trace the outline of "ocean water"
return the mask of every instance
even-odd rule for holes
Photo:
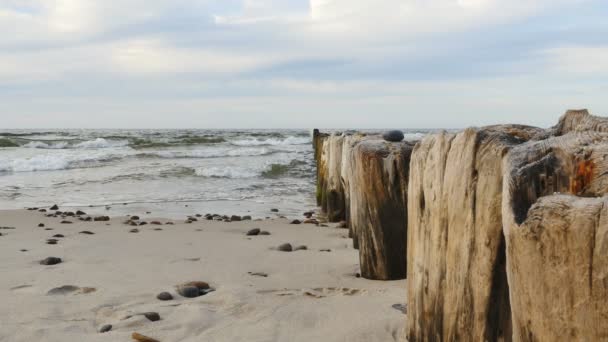
[[[46,206],[56,203],[65,207],[88,207],[85,211],[95,213],[108,212],[114,215],[140,212],[146,210],[163,217],[179,217],[196,213],[249,214],[259,217],[268,216],[270,208],[277,208],[287,215],[300,215],[303,210],[314,207],[314,163],[310,132],[305,130],[115,130],[47,130],[43,131],[12,130],[0,132],[0,209]]]
[[[114,215],[140,214],[149,210],[158,217],[180,218],[188,215],[209,213],[247,215],[258,217],[272,216],[269,209],[278,208],[281,214],[291,217],[300,217],[303,212],[315,207],[315,165],[312,146],[311,132],[306,130],[37,130],[0,130],[0,209],[13,209],[49,206],[53,204],[73,208],[85,208],[86,213]],[[412,131],[405,135],[410,139],[421,137],[424,132]]]

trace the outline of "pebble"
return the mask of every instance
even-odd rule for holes
[[[89,216],[85,218],[84,221],[89,222],[93,220],[93,218]]]
[[[303,223],[299,220],[296,219],[292,221],[291,220],[290,224],[294,224],[297,225]]]
[[[55,230],[52,228],[45,228],[46,231]]]
[[[318,251],[323,252],[331,252],[331,249],[321,249]]]
[[[203,215],[199,214],[194,215],[198,218],[203,217],[201,216]]]
[[[25,249],[21,249],[20,252],[26,252],[29,250]]]
[[[403,313],[403,314],[407,314],[407,305],[405,304],[395,304],[391,306],[393,308]]]
[[[151,221],[150,224],[153,225],[162,225],[162,223],[158,221]]]
[[[134,332],[131,337],[135,340],[139,342],[160,342],[160,341],[150,337]]]
[[[56,234],[51,237],[55,238],[62,238],[66,237],[62,234]]]
[[[67,220],[64,220],[59,223],[63,224],[72,224],[72,222]]]
[[[48,239],[46,243],[50,245],[56,245],[58,241],[59,240],[53,239]]]
[[[99,331],[99,333],[104,333],[108,332],[112,330],[112,325],[108,324],[103,326],[102,326]]]
[[[143,221],[139,223],[139,226],[143,226],[149,224],[147,222]]]
[[[137,229],[132,229],[128,232],[133,233],[139,233],[139,230]]]
[[[271,235],[271,233],[267,231],[262,231],[258,234],[261,235],[266,236]]]
[[[54,265],[58,264],[62,262],[62,259],[57,257],[47,257],[47,258],[40,261],[40,264],[43,265]]]
[[[154,231],[161,231],[164,229],[160,228],[155,228]]]
[[[45,224],[44,223],[40,223],[39,225],[38,223],[38,227],[43,228],[41,227],[45,227]]]
[[[253,229],[249,230],[246,234],[248,236],[256,236],[260,234],[261,230],[258,228]]]
[[[293,250],[292,244],[286,243],[281,245],[276,248],[280,251],[287,252],[292,252]]]
[[[195,298],[200,296],[200,289],[194,286],[179,286],[177,289],[178,293],[182,296],[188,298]]]
[[[136,221],[140,219],[140,217],[138,216],[131,216],[130,219]]]
[[[110,217],[108,216],[98,216],[93,219],[96,222],[105,222],[110,221]]]
[[[394,142],[399,142],[403,141],[404,137],[404,135],[402,131],[396,130],[390,130],[392,131],[388,131],[384,132],[382,136],[385,141]]]
[[[251,276],[268,277],[268,274],[263,272],[248,272]]]
[[[165,225],[174,225],[174,223],[172,222],[166,222]]]
[[[82,231],[80,232],[79,233],[79,234],[92,235],[96,234],[90,231]]]
[[[248,215],[242,217],[242,221],[247,221],[252,220],[252,216]]]
[[[279,209],[274,208],[269,211],[274,212],[276,213],[279,212]]]
[[[77,209],[76,214],[78,216],[82,216],[87,214],[83,211],[79,210],[78,211]]]
[[[52,289],[47,292],[47,295],[65,295],[78,291],[80,288],[76,286],[70,285],[65,285],[60,287],[54,288]]]
[[[172,295],[168,292],[162,292],[157,295],[157,299],[161,300],[162,301],[167,301],[172,300],[174,299]]]
[[[53,205],[51,208],[50,206],[50,210],[58,210],[59,209],[58,205],[54,204],[56,205]]]
[[[142,314],[150,321],[155,322],[160,320],[161,319],[160,315],[156,312],[148,312]]]
[[[293,250],[295,251],[302,250],[306,250],[308,249],[307,246],[303,245],[297,247]]]
[[[231,221],[233,221],[237,222],[242,220],[241,216],[236,215],[232,215],[230,218]]]
[[[40,209],[39,212],[47,212],[47,210],[45,209]]]

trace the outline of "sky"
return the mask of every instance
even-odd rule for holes
[[[602,0],[97,0],[0,0],[0,128],[417,128],[460,128],[502,123],[517,123],[549,127],[569,108],[587,108],[596,115],[608,115],[608,1]]]

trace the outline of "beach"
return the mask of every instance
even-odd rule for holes
[[[100,222],[81,221],[73,217],[45,217],[48,213],[31,210],[0,210],[0,273],[0,294],[5,301],[0,312],[0,341],[130,341],[134,332],[162,341],[395,341],[403,338],[406,316],[393,305],[405,303],[406,280],[381,282],[357,278],[359,259],[346,230],[331,224],[325,227],[308,224],[292,224],[278,213],[270,213],[270,219],[234,222],[213,221],[202,218],[187,224],[187,218],[167,219],[155,217],[155,213],[130,212],[148,224],[135,227],[124,223],[129,217],[122,215]],[[186,298],[177,293],[176,286],[191,281],[207,282],[214,291],[196,298]],[[306,246],[306,250],[283,252],[275,248],[289,242],[293,247]],[[41,266],[40,261],[49,257],[61,258],[61,264]],[[246,236],[252,228],[268,231],[271,235]],[[174,300],[160,301],[156,296],[162,292],[169,292]],[[152,322],[142,313],[158,313],[160,320]],[[55,246],[46,243],[59,233]],[[109,332],[98,332],[106,325],[112,326]],[[60,207],[62,211],[74,209]]]

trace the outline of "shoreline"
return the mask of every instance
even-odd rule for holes
[[[0,226],[15,229],[0,229],[0,266],[3,274],[11,275],[0,280],[0,291],[6,300],[5,309],[0,311],[0,319],[3,323],[0,340],[15,341],[62,341],[71,340],[104,341],[129,340],[132,333],[136,332],[163,341],[268,341],[279,340],[308,341],[312,340],[341,341],[397,340],[403,336],[404,314],[391,306],[404,303],[405,281],[378,282],[357,278],[358,257],[348,237],[348,230],[307,224],[293,225],[286,218],[256,221],[226,222],[201,220],[189,224],[174,220],[174,225],[146,225],[137,227],[138,233],[128,232],[135,227],[123,224],[125,217],[113,217],[107,222],[88,222],[73,220],[73,224],[60,224],[63,218],[45,217],[45,213],[23,210],[0,210]],[[183,298],[176,291],[175,286],[190,281],[207,281],[216,291],[194,299]],[[284,243],[307,246],[307,250],[288,252],[272,250]],[[51,289],[69,285],[80,289],[64,295],[47,295]],[[50,256],[62,258],[62,263],[52,266],[40,265],[39,261]],[[270,236],[245,236],[251,227],[269,231]],[[137,313],[156,312],[162,318],[154,323]],[[160,301],[155,296],[166,291],[173,295],[174,301]],[[46,240],[57,234],[63,235],[55,245],[47,245]],[[99,328],[112,324],[112,331],[99,333]],[[153,218],[153,213],[146,221],[158,220],[164,223],[167,219]]]

